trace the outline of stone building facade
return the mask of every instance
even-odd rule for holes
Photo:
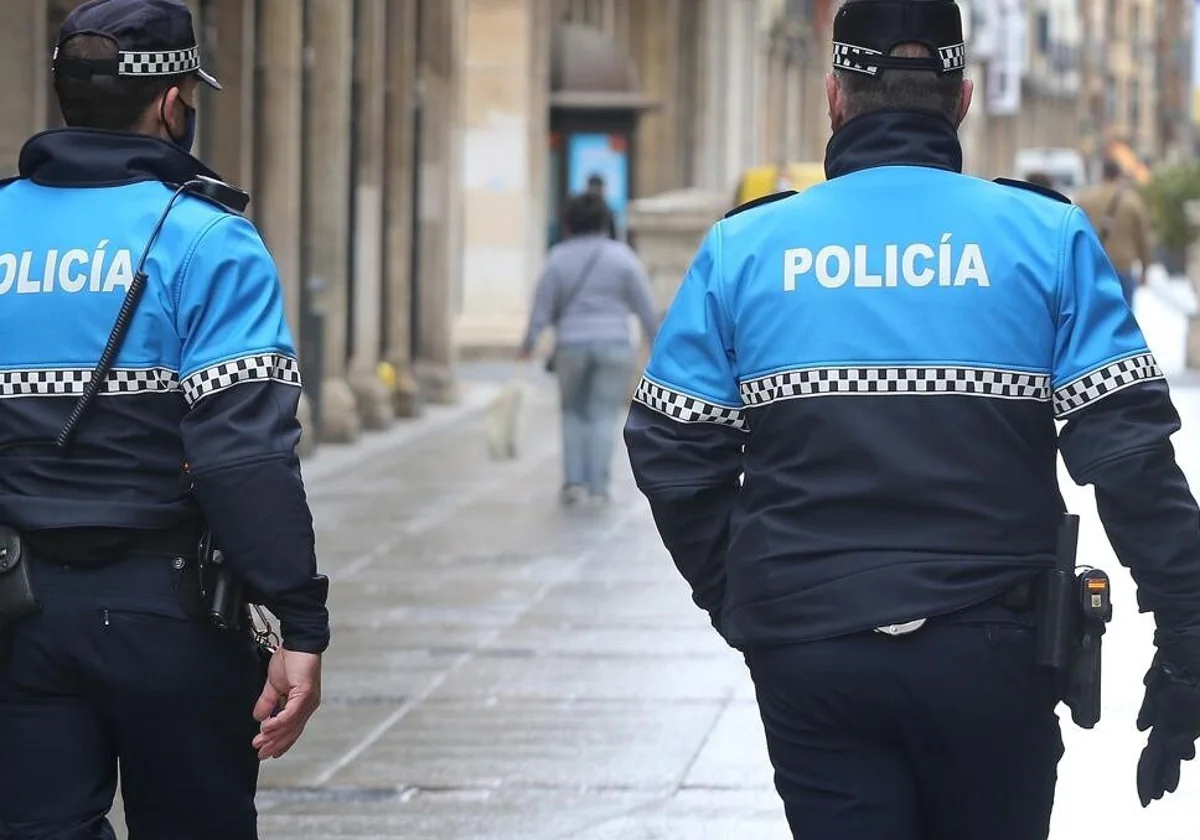
[[[196,17],[204,60],[225,85],[220,94],[202,89],[196,153],[227,180],[251,192],[250,214],[277,261],[305,379],[307,440],[346,441],[417,411],[422,402],[454,399],[453,295],[461,265],[459,118],[464,15],[464,0],[188,0]],[[33,132],[60,124],[50,85],[48,60],[59,23],[79,0],[6,0],[5,28],[0,33],[0,66],[8,82],[0,93],[7,119],[0,124],[0,170],[13,171],[22,141]]]
[[[567,157],[571,134],[588,125],[628,147],[630,201],[687,189],[714,191],[731,204],[740,174],[756,164],[821,159],[828,135],[823,80],[829,53],[833,0],[466,0],[464,151],[465,263],[456,321],[458,344],[464,354],[507,352],[519,342],[536,279],[566,193],[577,189]]]

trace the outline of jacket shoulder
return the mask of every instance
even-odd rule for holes
[[[746,202],[736,207],[724,214],[724,218],[730,218],[746,211],[763,206],[788,198],[797,194],[796,190],[788,190],[775,193]]]
[[[1072,203],[1070,199],[1064,195],[1050,188],[1022,180],[1003,178],[996,178],[993,182],[1003,186],[1025,190],[1068,204]]]

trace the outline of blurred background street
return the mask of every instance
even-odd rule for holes
[[[334,639],[326,663],[325,704],[294,751],[264,766],[260,802],[264,838],[275,840],[786,840],[746,667],[714,634],[663,550],[618,446],[611,505],[561,508],[558,396],[539,363],[513,363],[547,249],[562,240],[561,209],[597,175],[621,238],[645,265],[659,311],[665,310],[705,229],[731,207],[750,198],[820,182],[828,131],[824,86],[835,0],[188,0],[200,24],[205,62],[226,88],[201,97],[197,156],[253,196],[250,212],[277,261],[305,381],[303,453],[324,571],[330,575]],[[1200,488],[1200,330],[1194,289],[1200,284],[1200,170],[1196,142],[1194,0],[963,0],[976,105],[961,130],[967,171],[984,178],[1042,176],[1073,199],[1097,183],[1106,160],[1145,205],[1154,247],[1134,309],[1174,388],[1185,426],[1176,441],[1182,465]],[[1136,614],[1132,583],[1111,555],[1088,493],[1063,478],[1071,507],[1085,517],[1080,556],[1114,575],[1117,616],[1106,637],[1104,721],[1091,733],[1067,725],[1054,838],[1193,840],[1200,834],[1200,764],[1186,765],[1181,791],[1143,812],[1137,802],[1133,775],[1144,738],[1133,728],[1150,654],[1150,620]],[[47,70],[54,32],[77,0],[1,0],[0,175],[15,171],[20,146],[31,133],[59,125]],[[516,459],[491,460],[486,441],[494,401],[517,380],[525,383]]]

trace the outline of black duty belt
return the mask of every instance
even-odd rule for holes
[[[179,526],[174,528],[156,529],[78,528],[27,531],[21,535],[36,555],[47,561],[66,564],[90,564],[111,562],[133,554],[156,554],[195,557],[200,537],[199,527]]]

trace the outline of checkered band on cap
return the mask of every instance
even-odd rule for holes
[[[205,397],[245,382],[262,381],[272,381],[298,387],[302,384],[298,362],[291,356],[275,353],[264,353],[229,360],[203,369],[184,378],[181,385],[188,405],[194,405]]]
[[[946,73],[965,70],[966,62],[965,43],[958,44],[939,48],[938,53],[943,65],[943,69]]]
[[[709,402],[658,384],[643,377],[639,383],[634,396],[634,401],[681,423],[708,423],[727,426],[743,431],[748,430],[742,410]]]
[[[1164,375],[1152,354],[1145,352],[1111,363],[1093,371],[1055,390],[1054,395],[1054,405],[1056,416],[1061,419],[1129,386],[1145,381],[1163,379]]]
[[[785,400],[832,395],[935,395],[952,394],[1014,400],[1049,402],[1051,398],[1049,375],[1009,370],[961,367],[880,366],[855,368],[818,368],[787,371],[743,382],[740,387],[743,400],[748,407],[762,406]]]
[[[833,42],[833,67],[872,76],[878,75],[880,71],[878,60],[884,54],[880,51],[840,42]],[[942,64],[943,72],[947,73],[965,70],[966,64],[965,43],[961,43],[938,48],[938,58]]]
[[[81,396],[94,371],[90,368],[73,368],[69,369],[36,369],[0,371],[0,399],[30,397]],[[115,369],[110,372],[100,391],[100,395],[120,395],[158,393],[168,393],[178,390],[179,385],[176,372],[163,368],[144,369]]]
[[[878,75],[880,69],[877,64],[871,63],[871,57],[881,57],[883,52],[839,42],[833,42],[833,67],[841,69],[856,72],[872,76]]]
[[[120,52],[120,56],[118,74],[122,76],[138,76],[145,77],[182,75],[198,71],[201,67],[198,45],[188,49],[157,52]]]

